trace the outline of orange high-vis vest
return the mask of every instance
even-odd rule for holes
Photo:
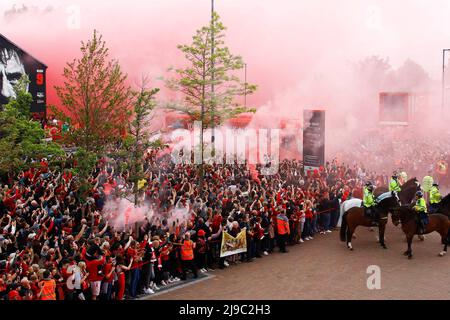
[[[56,285],[55,281],[52,279],[50,280],[44,280],[43,283],[42,293],[40,299],[43,300],[56,300],[56,295],[55,291]]]
[[[192,260],[194,259],[193,246],[193,242],[190,240],[185,240],[181,248],[181,259],[184,261]]]
[[[289,222],[282,219],[277,219],[277,230],[279,235],[289,234],[290,232],[289,227]]]

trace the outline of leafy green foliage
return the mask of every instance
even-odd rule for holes
[[[246,108],[235,101],[236,97],[254,93],[258,89],[256,85],[242,82],[236,74],[245,67],[242,57],[233,55],[225,44],[225,28],[218,14],[214,13],[211,23],[197,31],[190,45],[179,45],[178,48],[183,52],[188,63],[184,68],[175,69],[176,76],[166,81],[167,88],[183,93],[184,99],[182,104],[168,104],[167,109],[179,111],[190,116],[193,121],[203,120],[204,128],[220,125],[228,119],[245,112],[254,112],[255,109]],[[202,120],[202,114],[207,116]],[[211,89],[214,84],[214,93]]]
[[[88,180],[97,161],[97,157],[95,153],[89,151],[83,148],[80,148],[75,152],[74,157],[76,164],[74,172],[78,175],[78,188],[79,194],[82,200],[85,200],[86,196],[88,192],[92,187],[92,186]]]
[[[31,159],[49,158],[62,155],[63,151],[56,143],[44,141],[45,133],[39,122],[34,121],[30,119],[30,106],[32,102],[32,98],[31,94],[26,92],[27,78],[23,77],[15,87],[16,97],[10,100],[3,108],[0,112],[0,171],[2,174],[9,173],[14,173],[19,170],[26,169],[32,166]]]
[[[140,91],[133,93],[134,101],[133,119],[129,125],[128,131],[130,135],[128,141],[124,145],[130,152],[129,162],[130,172],[130,179],[133,183],[133,192],[135,196],[135,204],[138,205],[138,196],[139,190],[138,185],[138,181],[145,178],[145,174],[143,168],[143,153],[153,144],[149,141],[152,134],[153,133],[149,131],[150,123],[153,117],[152,113],[156,106],[155,95],[159,92],[159,88],[147,89],[146,86],[147,80],[143,79],[142,85]]]
[[[55,87],[57,94],[66,110],[61,110],[63,118],[72,118],[73,127],[68,139],[89,151],[95,152],[99,154],[105,151],[109,144],[114,141],[125,132],[129,113],[128,109],[131,104],[132,93],[125,81],[127,77],[122,71],[118,62],[109,58],[109,51],[101,37],[95,30],[92,38],[87,43],[82,42],[81,49],[82,57],[67,64],[63,71],[64,83],[61,87]]]

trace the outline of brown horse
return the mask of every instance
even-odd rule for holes
[[[411,203],[415,197],[416,192],[421,189],[420,188],[420,184],[417,178],[413,178],[405,182],[401,187],[401,191],[398,192],[398,196],[402,205],[406,205]],[[377,197],[382,194],[389,191],[389,188],[384,186],[380,186],[382,187],[377,187],[374,191],[374,196]]]
[[[450,194],[449,194],[443,198],[442,199],[437,208],[436,213],[440,213],[446,215],[450,220]]]
[[[403,206],[402,207],[394,208],[392,212],[392,222],[396,227],[401,222],[402,229],[405,234],[408,245],[408,249],[404,253],[410,260],[412,257],[412,248],[411,246],[414,235],[418,234],[418,214],[411,206]],[[444,245],[444,249],[439,254],[439,256],[444,256],[447,252],[447,247],[449,240],[450,220],[445,215],[439,214],[432,214],[428,216],[429,218],[429,223],[425,226],[424,235],[436,231],[441,235],[441,240]]]
[[[359,226],[371,227],[373,222],[371,218],[366,217],[364,207],[353,207],[343,214],[340,232],[340,238],[342,242],[346,241],[347,247],[351,250],[353,250],[351,241],[356,228]],[[384,196],[382,200],[378,204],[376,208],[379,214],[379,244],[385,249],[387,249],[384,239],[385,228],[388,218],[388,213],[394,208],[400,206],[400,201],[396,192],[392,192],[388,195]]]

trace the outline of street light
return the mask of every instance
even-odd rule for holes
[[[215,99],[214,95],[215,87],[214,81],[215,83],[214,62],[215,43],[214,30],[214,0],[211,0],[211,26],[212,30],[211,35],[211,68],[212,72],[211,79],[211,114],[211,146],[214,153],[215,151],[215,116]]]
[[[442,72],[442,99],[441,110],[443,116],[444,114],[445,96],[445,60],[446,52],[449,51],[450,51],[450,49],[443,49],[443,55]]]
[[[212,71],[211,92],[211,147],[214,152],[214,143],[215,139],[214,126],[214,92],[215,88],[214,83],[215,78],[214,71],[214,33],[212,29],[211,36],[211,67]],[[201,114],[201,126],[200,137],[201,153],[200,176],[200,195],[203,196],[203,191],[204,169],[204,143],[203,138],[204,134],[203,134],[205,111],[202,103]],[[214,27],[214,0],[211,0],[211,29],[215,28]]]
[[[245,85],[244,91],[245,89],[244,94],[244,106],[246,109],[247,105],[247,65],[245,62],[244,67],[245,77],[244,82],[245,80],[244,87]]]

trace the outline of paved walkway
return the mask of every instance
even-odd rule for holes
[[[424,243],[415,238],[413,245],[413,259],[409,260],[401,254],[407,249],[402,231],[394,227],[389,220],[386,236],[387,250],[382,249],[376,242],[377,232],[370,232],[365,228],[357,228],[358,237],[352,241],[355,250],[351,252],[347,250],[345,244],[339,241],[338,231],[325,235],[316,235],[316,239],[289,248],[290,252],[286,254],[276,253],[250,263],[245,263],[212,272],[212,278],[153,297],[148,299],[179,300],[198,299],[336,299],[450,299],[450,254],[442,258],[437,256],[442,248],[438,233],[428,234]],[[371,265],[378,265],[381,270],[381,290],[371,290],[367,289],[367,268]]]

